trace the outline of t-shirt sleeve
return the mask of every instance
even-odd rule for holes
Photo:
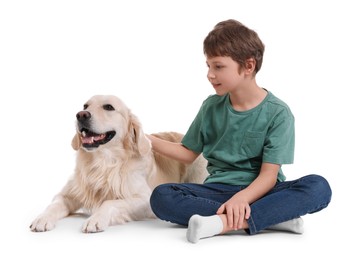
[[[278,114],[276,116],[268,130],[265,141],[263,152],[263,162],[278,164],[289,164],[293,163],[294,159],[295,137],[294,117],[289,109],[284,109]]]

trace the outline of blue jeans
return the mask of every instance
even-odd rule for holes
[[[309,213],[313,213],[321,210],[329,204],[332,194],[331,189],[327,181],[322,177],[318,175],[309,175],[295,180],[276,183],[273,189],[264,196],[250,205],[251,209],[251,217],[247,220],[249,228],[246,232],[250,234],[254,234],[273,225],[299,217]],[[235,194],[247,186],[235,186],[216,183],[208,184],[180,183],[169,183],[163,184],[155,188],[150,199],[150,203],[153,211],[157,217],[163,220],[182,225],[187,226],[189,220],[192,215],[197,214],[204,216],[215,215],[218,208]]]

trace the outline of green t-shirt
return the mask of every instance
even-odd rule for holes
[[[213,95],[209,96],[203,103],[196,117],[189,128],[182,141],[184,146],[198,153],[202,153],[208,162],[207,167],[209,174],[204,183],[221,183],[233,185],[249,185],[258,175],[260,171],[262,162],[266,162],[280,165],[293,163],[295,139],[294,121],[294,117],[288,106],[282,101],[269,92],[266,97],[257,107],[246,111],[240,112],[233,109],[228,94],[223,96]],[[286,178],[281,168],[278,174],[278,181],[284,181]]]

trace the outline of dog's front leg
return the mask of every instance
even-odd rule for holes
[[[67,216],[76,209],[71,209],[70,206],[75,206],[74,203],[70,203],[70,201],[66,199],[63,195],[59,194],[54,199],[50,205],[46,208],[44,212],[37,217],[32,223],[30,226],[31,231],[38,232],[50,231],[54,228],[57,221]]]
[[[92,233],[104,231],[108,226],[112,225],[123,224],[126,222],[140,220],[155,217],[150,207],[149,202],[149,198],[136,197],[138,198],[114,200],[108,200],[102,203],[102,205],[87,219],[82,228],[82,231],[86,233]]]

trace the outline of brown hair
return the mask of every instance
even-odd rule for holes
[[[256,32],[248,28],[236,20],[231,19],[225,21],[219,22],[207,36],[204,41],[204,53],[208,58],[219,56],[228,56],[238,63],[239,63],[242,68],[245,68],[247,59],[253,58],[255,61],[255,75],[260,69],[263,61],[264,45]]]

